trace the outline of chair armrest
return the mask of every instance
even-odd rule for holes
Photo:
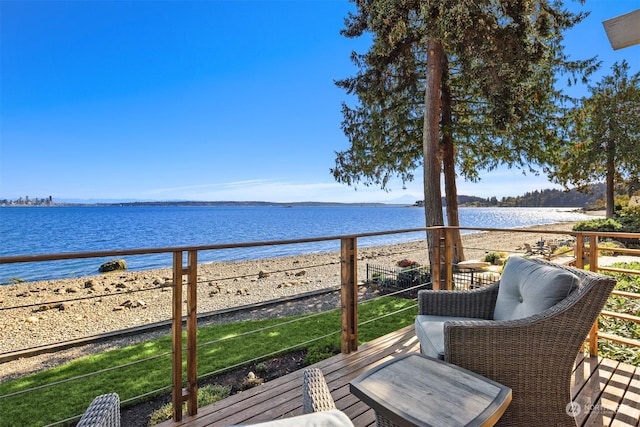
[[[511,385],[515,382],[519,381],[525,366],[529,376],[536,368],[548,373],[550,371],[569,372],[577,354],[577,349],[573,352],[568,344],[573,334],[564,322],[538,314],[526,318],[501,321],[486,320],[452,321],[445,323],[444,332],[445,361],[467,369],[502,383]],[[543,343],[541,348],[533,348],[531,342]],[[584,342],[585,335],[580,338]],[[563,357],[559,355],[569,353]]]
[[[325,411],[336,409],[334,401],[321,370],[317,368],[308,368],[303,371],[303,413],[307,414],[309,413]]]
[[[268,427],[313,427],[317,426],[336,427],[353,427],[353,424],[345,413],[337,409],[321,370],[317,368],[308,368],[303,371],[303,414],[298,416],[242,425],[249,427],[253,426]]]
[[[120,418],[120,404],[119,395],[116,393],[111,393],[98,396],[94,399],[85,412],[78,423],[76,427],[120,427],[121,423]]]
[[[429,315],[459,317],[469,317],[481,319],[492,319],[495,307],[499,285],[499,281],[488,286],[470,291],[448,291],[422,290],[418,292],[418,315]]]

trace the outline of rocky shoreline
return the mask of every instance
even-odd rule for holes
[[[0,286],[0,354],[134,327],[171,319],[172,277],[171,268],[131,272],[113,272],[90,277],[32,282]],[[198,265],[198,313],[221,310],[324,289],[338,289],[340,284],[340,261],[338,252],[330,252],[236,262],[219,262]],[[462,235],[466,259],[479,259],[488,251],[521,252],[524,242],[533,243],[541,237],[535,230],[559,231],[558,238],[567,237],[560,232],[571,230],[573,222],[530,227],[526,229],[533,234],[507,231],[494,231]],[[421,264],[427,264],[426,245],[424,241],[358,249],[358,279],[361,284],[366,278],[366,263],[393,267],[398,260],[408,258]],[[129,343],[134,338],[129,338],[120,343],[103,344],[68,350],[71,354],[66,357],[43,355],[26,358],[0,364],[0,381],[49,367],[62,361]],[[339,307],[339,297],[328,295],[325,300],[315,302],[311,305]]]

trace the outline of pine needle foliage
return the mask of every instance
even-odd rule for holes
[[[349,149],[336,153],[336,165],[331,171],[337,181],[351,185],[376,185],[387,188],[392,177],[396,176],[406,182],[414,179],[413,171],[423,164],[423,141],[428,41],[437,41],[444,52],[441,104],[440,138],[450,137],[454,145],[458,170],[467,179],[478,180],[482,169],[490,170],[503,163],[536,173],[535,166],[546,165],[551,151],[566,142],[564,128],[567,103],[571,100],[557,87],[557,76],[566,76],[569,85],[583,80],[599,66],[595,59],[571,60],[563,53],[563,32],[583,20],[587,13],[574,14],[564,9],[561,1],[535,0],[366,0],[355,2],[357,10],[346,18],[342,35],[352,38],[366,36],[373,40],[366,53],[352,53],[352,60],[359,70],[355,76],[335,81],[338,86],[356,98],[354,104],[342,103],[343,129],[351,144]]]

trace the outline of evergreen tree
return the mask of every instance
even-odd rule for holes
[[[349,14],[342,34],[350,38],[371,33],[372,41],[369,51],[363,54],[353,53],[351,58],[360,69],[356,76],[335,82],[359,100],[354,107],[343,103],[343,129],[351,144],[350,149],[336,154],[336,165],[332,172],[336,180],[351,185],[361,182],[386,188],[391,177],[398,176],[404,181],[414,180],[413,171],[423,165],[425,221],[427,226],[443,225],[440,179],[443,166],[449,225],[458,225],[455,179],[457,170],[467,179],[478,180],[482,169],[490,170],[503,163],[533,172],[548,161],[551,152],[561,144],[565,96],[555,88],[555,76],[566,71],[574,79],[593,70],[595,61],[571,62],[562,53],[562,32],[584,19],[584,14],[574,14],[562,9],[562,2],[542,0],[357,0],[357,14]],[[433,237],[429,232],[427,237],[432,263]]]
[[[589,87],[590,97],[582,99],[580,105],[575,108],[572,115],[574,125],[571,129],[574,143],[568,146],[557,159],[555,169],[550,176],[565,186],[572,185],[583,188],[594,182],[606,180],[606,216],[611,219],[614,215],[614,198],[616,185],[632,187],[629,183],[633,183],[640,175],[640,113],[640,72],[629,77],[629,65],[624,61],[620,64],[616,63],[612,68],[612,75],[606,76],[594,87]]]

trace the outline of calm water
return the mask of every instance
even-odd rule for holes
[[[0,256],[43,254],[202,245],[256,241],[281,240],[423,227],[425,222],[423,208],[393,206],[375,207],[342,206],[302,207],[156,207],[102,207],[0,207]],[[460,213],[461,226],[508,228],[587,219],[585,215],[573,212],[569,209],[543,208],[461,208]],[[0,265],[0,283],[7,283],[11,277],[29,280],[84,276],[97,273],[97,269],[106,259],[84,259],[78,260],[23,264]],[[339,250],[339,242],[318,243],[204,252],[199,253],[199,261],[251,259],[315,252]],[[130,270],[166,267],[171,266],[171,255],[125,257]],[[423,239],[423,232],[358,240],[361,247]]]

